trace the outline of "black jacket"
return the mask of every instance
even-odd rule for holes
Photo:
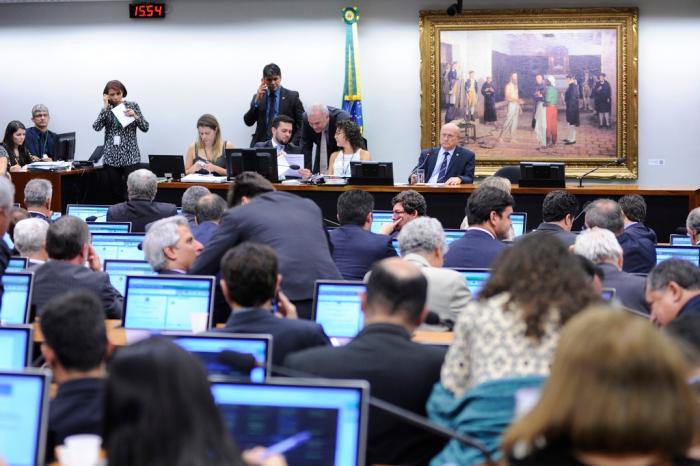
[[[108,222],[132,222],[131,232],[137,233],[145,231],[148,224],[163,218],[177,215],[177,207],[173,204],[160,202],[141,200],[132,200],[120,203],[111,206],[108,210],[106,220]]]
[[[304,113],[300,147],[304,155],[304,164],[305,168],[312,170],[313,173],[318,173],[320,169],[320,146],[322,133],[317,133],[309,126],[307,115]],[[326,140],[327,148],[327,155],[329,159],[332,153],[339,150],[335,137],[336,128],[339,121],[347,120],[351,120],[351,115],[343,110],[333,107],[328,107],[329,113],[329,120],[327,128],[327,136]],[[316,150],[312,157],[313,144],[316,144]]]
[[[256,128],[251,140],[250,147],[254,147],[256,143],[263,142],[271,138],[271,130],[266,121],[267,111],[267,94],[262,100],[256,108],[256,96],[254,95],[251,101],[250,107],[243,117],[245,124],[250,127],[257,123]],[[279,115],[286,115],[290,117],[294,120],[293,132],[291,142],[298,144],[301,134],[302,119],[304,112],[303,105],[299,97],[299,92],[280,87]]]

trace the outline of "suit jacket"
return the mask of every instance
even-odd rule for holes
[[[36,315],[41,315],[44,307],[51,299],[68,291],[79,289],[93,292],[101,300],[107,318],[116,319],[122,316],[123,298],[119,292],[112,286],[106,273],[98,271],[93,271],[86,267],[59,260],[50,260],[34,271],[34,280],[31,304],[37,310]]]
[[[454,150],[447,168],[446,177],[459,177],[463,183],[472,183],[474,178],[475,162],[475,154],[470,150],[457,146]],[[426,182],[432,175],[434,170],[439,170],[440,167],[436,167],[437,158],[443,149],[440,147],[426,149],[421,152],[416,168],[425,168],[425,178]]]
[[[686,316],[689,315],[700,315],[700,295],[694,297],[687,301],[685,305],[682,307],[677,316],[678,318],[682,315]]]
[[[438,314],[441,320],[449,320],[456,324],[460,312],[464,310],[471,297],[471,293],[467,285],[466,281],[461,274],[453,270],[442,268],[432,267],[424,257],[418,254],[410,253],[402,257],[407,261],[412,263],[419,267],[426,278],[428,285],[428,293],[426,303],[427,309]]]
[[[626,307],[648,314],[651,312],[645,298],[645,294],[646,280],[642,277],[618,270],[615,265],[606,263],[598,264],[603,270],[605,274],[603,282],[603,286],[607,288],[613,288],[616,290],[615,297]]]
[[[45,147],[40,141],[42,133],[40,131],[37,127],[31,127],[26,129],[26,137],[24,145],[27,150],[32,154],[40,157],[46,154],[50,157],[55,158],[57,154],[58,135],[48,129],[46,133],[46,142]]]
[[[50,218],[40,212],[29,210],[28,211],[29,218],[37,218],[45,221],[50,224],[51,223],[52,223]]]
[[[329,235],[333,249],[332,256],[338,269],[345,280],[362,280],[364,276],[376,261],[389,257],[397,256],[389,236],[373,233],[364,229],[358,225],[347,224],[331,231]]]
[[[278,318],[268,310],[256,308],[232,311],[224,327],[221,331],[233,333],[254,334],[270,334],[273,338],[272,364],[281,366],[288,354],[317,346],[325,346],[331,344],[322,327],[314,322],[305,320]]]
[[[12,255],[12,252],[7,244],[4,240],[0,239],[0,276],[4,275],[6,269],[9,263],[9,261]],[[2,302],[2,298],[4,291],[4,287],[0,279],[0,303]]]
[[[565,245],[568,247],[574,244],[577,236],[573,233],[564,229],[558,225],[554,223],[543,222],[534,230],[527,234],[529,235],[534,234],[544,234],[556,237],[558,239]],[[514,239],[515,242],[528,235],[522,235]]]
[[[131,232],[145,232],[147,224],[151,223],[160,219],[177,215],[177,207],[173,204],[160,202],[141,200],[132,200],[120,203],[111,206],[108,210],[106,220],[108,222],[131,222],[132,225]]]
[[[656,235],[654,231],[639,223],[627,227],[624,232],[617,237],[619,243],[623,250],[624,261],[623,270],[630,273],[649,273],[652,268],[656,265]]]
[[[493,261],[502,250],[508,247],[506,244],[493,238],[487,233],[479,229],[470,228],[466,232],[463,237],[451,243],[448,251],[445,257],[444,267],[477,268],[490,268]]]
[[[439,381],[440,371],[446,349],[412,342],[409,332],[401,326],[385,323],[375,323],[364,328],[355,339],[345,346],[333,348],[316,348],[296,353],[286,358],[285,365],[289,368],[314,374],[324,378],[343,379],[364,379],[370,383],[372,396],[392,403],[422,416],[426,416],[426,402],[435,383]],[[444,445],[445,441],[422,430],[409,425],[375,408],[370,408],[369,427],[367,443],[367,464],[398,464],[409,465],[426,464]]]
[[[218,228],[219,224],[211,221],[207,221],[198,225],[194,228],[192,230],[193,235],[197,241],[199,241],[202,245],[206,246],[210,240],[214,233]]]
[[[299,92],[280,87],[279,115],[286,115],[292,118],[294,121],[293,133],[291,141],[297,145],[301,135],[301,129],[304,112],[303,105],[299,97]],[[267,94],[256,108],[256,95],[253,96],[250,107],[243,117],[245,124],[250,127],[257,123],[256,128],[251,140],[250,147],[254,147],[256,143],[270,139],[271,132],[266,120],[267,112]]]
[[[327,235],[323,226],[321,210],[314,202],[287,192],[274,191],[255,196],[249,204],[230,209],[225,212],[216,231],[207,246],[193,264],[190,273],[196,275],[215,275],[219,270],[220,261],[226,251],[244,241],[253,241],[271,246],[277,253],[280,271],[283,276],[282,289],[292,301],[312,299],[314,283],[318,279],[341,279],[342,277],[332,259]]]
[[[290,143],[286,144],[284,150],[286,153],[293,154],[301,154],[302,150],[300,146],[294,144],[290,142]],[[272,143],[271,139],[267,139],[267,140],[263,142],[259,142],[255,143],[254,148],[261,148],[272,147]]]
[[[322,133],[315,133],[308,123],[308,117],[304,113],[301,137],[301,148],[304,155],[304,164],[305,168],[311,169],[313,173],[318,173],[320,169],[320,146]],[[329,121],[327,127],[327,136],[326,140],[327,146],[327,153],[329,160],[332,153],[339,150],[335,138],[336,127],[339,121],[348,120],[352,118],[350,114],[341,109],[333,107],[328,107],[329,113]],[[313,143],[316,143],[316,150],[312,157]]]

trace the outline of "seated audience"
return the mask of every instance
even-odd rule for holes
[[[339,195],[337,203],[337,217],[341,227],[328,232],[332,246],[332,256],[338,269],[345,280],[362,280],[364,276],[376,261],[397,255],[395,250],[392,246],[391,238],[386,235],[376,234],[370,231],[374,206],[374,199],[372,195],[362,190],[349,190]]]
[[[370,160],[370,153],[364,149],[364,141],[359,127],[351,120],[347,120],[338,122],[334,136],[339,150],[331,154],[328,166],[327,175],[346,177],[347,178],[351,176],[350,163],[354,161],[366,161]]]
[[[687,217],[686,222],[687,235],[691,237],[691,244],[696,246],[700,246],[700,206],[690,211]]]
[[[625,231],[628,235],[639,238],[639,240],[656,245],[657,241],[657,236],[654,230],[644,225],[647,212],[647,204],[642,196],[635,194],[622,196],[618,201],[623,212],[624,226]]]
[[[603,289],[603,281],[605,274],[601,268],[590,260],[580,255],[574,254],[574,257],[578,260],[579,264],[586,275],[593,290],[596,296],[601,296]]]
[[[92,292],[100,298],[105,313],[109,319],[121,318],[124,297],[111,285],[108,275],[101,271],[100,259],[91,244],[90,233],[86,223],[78,217],[65,215],[50,225],[46,237],[46,247],[49,258],[47,262],[35,270],[31,303],[38,316],[42,315],[44,308],[50,300],[71,290],[84,290]]]
[[[290,141],[294,131],[294,120],[289,116],[281,114],[273,118],[271,125],[271,139],[255,143],[254,147],[259,148],[274,147],[277,151],[279,157],[285,154],[301,154],[301,148]]]
[[[13,240],[14,229],[17,223],[22,220],[26,219],[30,217],[26,209],[19,207],[11,206],[9,213],[10,219],[8,227],[7,232],[11,240]]]
[[[465,309],[471,294],[464,277],[456,271],[443,268],[445,251],[448,249],[443,228],[438,220],[430,217],[421,217],[409,223],[402,229],[398,239],[403,259],[416,265],[421,271],[428,281],[428,289],[426,306],[428,311],[436,313],[440,320],[436,330],[452,329],[459,316]]]
[[[304,158],[304,171],[299,172],[305,177],[313,173],[319,173],[324,174],[331,165],[328,159],[332,153],[338,151],[339,147],[335,138],[336,130],[340,121],[351,120],[351,115],[343,110],[317,103],[311,105],[303,116],[303,122],[301,126],[301,139],[300,144]]]
[[[55,158],[58,153],[58,135],[48,129],[50,118],[48,108],[42,104],[37,104],[32,107],[32,121],[35,126],[31,127],[26,130],[26,139],[25,146],[29,152],[43,159],[48,160]]]
[[[480,439],[492,454],[497,454],[500,434],[512,420],[515,392],[522,388],[539,386],[548,375],[562,326],[573,316],[592,302],[598,300],[580,263],[561,242],[552,237],[530,235],[504,251],[494,262],[490,278],[480,293],[479,300],[470,302],[465,311],[461,313],[454,331],[454,339],[448,351],[441,373],[441,383],[435,387],[428,403],[428,411],[432,420]],[[433,464],[453,463],[462,465],[481,464],[482,459],[478,451],[466,447],[452,440],[445,449],[433,460]]]
[[[615,298],[621,302],[624,306],[648,314],[650,310],[645,298],[645,279],[640,276],[628,273],[623,271],[623,252],[613,233],[608,230],[595,227],[584,231],[577,237],[573,248],[573,252],[587,258],[604,270],[603,288],[615,288]]]
[[[209,194],[199,198],[196,208],[196,221],[197,225],[192,231],[196,239],[205,247],[218,227],[222,216],[227,207],[226,203],[222,197],[216,194]]]
[[[24,166],[39,159],[31,154],[25,146],[26,130],[24,125],[20,121],[13,120],[7,125],[2,143],[0,143],[0,176],[6,176],[8,172],[25,171]]]
[[[497,176],[492,175],[485,178],[479,183],[479,187],[489,186],[500,189],[510,194],[511,194],[512,185],[510,180],[508,178]],[[466,230],[469,226],[468,216],[465,215],[460,225],[460,229]],[[511,225],[511,230],[508,235],[506,239],[509,240],[513,240],[515,236],[512,226]]]
[[[11,210],[13,205],[15,192],[13,184],[6,177],[0,177],[0,238],[4,237],[8,230],[12,219],[11,214]],[[11,255],[11,249],[4,240],[0,240],[0,276],[4,274],[9,262]],[[0,279],[0,304],[1,302],[4,288]]]
[[[543,388],[539,401],[533,409],[508,429],[503,440],[503,450],[510,466],[550,465],[627,466],[647,466],[696,465],[700,463],[684,457],[692,443],[697,416],[697,401],[686,380],[687,366],[680,351],[670,338],[657,331],[647,322],[624,312],[603,308],[585,312],[575,317],[564,327],[553,363],[549,380]]]
[[[198,173],[201,174],[214,174],[224,176],[226,175],[226,166],[225,149],[235,148],[231,142],[223,140],[219,123],[217,119],[211,114],[204,114],[197,120],[198,139],[187,148],[185,159],[185,168],[186,174]]]
[[[281,290],[280,285],[284,277],[279,273],[277,257],[272,247],[252,242],[244,242],[229,250],[221,261],[221,279],[220,284],[225,298],[231,309],[231,314],[222,331],[236,333],[272,334],[273,340],[273,364],[282,364],[287,354],[312,347],[329,345],[330,341],[320,325],[313,322],[296,319],[296,309]],[[273,309],[273,300],[277,302],[277,309]]]
[[[177,207],[173,204],[154,201],[157,190],[157,178],[152,172],[146,169],[138,169],[129,174],[127,181],[127,187],[128,201],[113,205],[108,209],[106,222],[132,222],[131,232],[144,232],[147,224],[163,218],[177,215]]]
[[[52,212],[50,207],[52,198],[52,183],[48,180],[39,178],[35,178],[28,181],[24,189],[24,203],[27,209],[29,216],[33,218],[38,218],[46,222],[51,223],[51,218]]]
[[[394,239],[397,238],[401,228],[409,222],[419,217],[427,214],[427,205],[425,197],[413,189],[402,191],[393,197],[392,202],[393,222],[382,225],[379,233],[389,235]]]
[[[154,270],[163,275],[170,275],[187,274],[196,258],[201,253],[203,246],[194,237],[185,218],[180,215],[159,220],[153,223],[146,234],[143,243],[144,256]]]
[[[425,182],[432,184],[439,183],[449,185],[456,185],[473,182],[475,166],[475,154],[471,151],[458,145],[461,130],[455,123],[448,123],[442,126],[440,133],[440,146],[423,150],[420,155],[417,165],[409,177],[409,183],[414,185],[417,181],[415,173],[415,169],[423,169],[425,173]]]
[[[573,194],[560,190],[551,191],[545,196],[542,207],[542,217],[543,221],[531,234],[535,233],[552,235],[563,242],[567,246],[573,245],[576,239],[576,235],[571,232],[573,222],[578,210],[578,203],[577,198]]]
[[[646,297],[651,309],[651,320],[658,325],[664,326],[679,316],[700,314],[700,269],[688,261],[680,259],[668,259],[653,268],[647,277],[646,288]]]
[[[618,203],[610,199],[598,199],[590,204],[586,210],[585,219],[586,228],[600,227],[610,230],[615,234],[624,254],[624,265],[623,270],[630,273],[648,273],[656,263],[656,243],[651,241],[650,238],[631,234],[625,231],[623,211]]]
[[[181,213],[188,221],[191,229],[193,229],[197,226],[196,219],[196,207],[200,198],[211,193],[209,189],[203,186],[194,185],[186,189],[181,199]]]
[[[371,384],[372,396],[399,406],[422,416],[426,415],[425,404],[434,383],[438,381],[440,369],[445,353],[443,349],[412,342],[411,334],[426,316],[425,302],[428,284],[417,267],[405,261],[394,258],[381,261],[374,266],[367,285],[367,291],[362,296],[362,308],[365,315],[364,328],[347,346],[315,348],[292,354],[286,358],[285,365],[292,369],[328,378],[367,380]],[[367,446],[367,465],[384,464],[423,465],[445,444],[444,440],[403,422],[375,408],[371,408]]]
[[[21,256],[28,258],[28,270],[34,270],[43,264],[48,260],[48,254],[46,250],[46,238],[49,225],[47,222],[37,218],[27,218],[17,223],[14,230],[14,241],[15,247]]]
[[[445,256],[445,267],[477,268],[488,268],[499,253],[508,246],[500,240],[506,238],[512,226],[510,215],[513,211],[514,200],[511,195],[500,189],[489,187],[478,187],[469,197],[466,210],[470,225],[463,237],[451,243],[450,249]]]
[[[103,379],[105,375],[105,360],[111,349],[107,339],[105,324],[105,315],[99,299],[89,291],[69,292],[51,301],[46,306],[39,324],[45,341],[41,345],[41,351],[52,374],[52,381],[58,385],[56,396],[50,401],[46,456],[50,460],[54,455],[54,448],[62,443],[67,436],[78,434],[100,434],[102,411],[102,399]]]
[[[342,278],[332,259],[326,233],[323,227],[321,210],[313,201],[299,197],[291,193],[275,191],[271,183],[257,173],[245,172],[237,177],[229,192],[229,206],[233,208],[226,211],[217,230],[203,252],[195,262],[191,272],[198,275],[214,275],[218,272],[221,258],[227,250],[245,241],[254,241],[271,246],[279,258],[280,273],[285,277],[282,288],[287,296],[295,303],[300,317],[310,318],[314,284],[317,279],[338,279]]]

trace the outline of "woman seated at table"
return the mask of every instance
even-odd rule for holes
[[[198,139],[188,147],[185,157],[185,164],[186,174],[214,174],[226,176],[226,165],[224,151],[227,148],[235,148],[231,142],[222,140],[220,125],[215,117],[210,114],[204,114],[197,120]]]
[[[350,163],[353,161],[365,161],[370,160],[370,154],[367,150],[363,149],[364,143],[359,127],[351,120],[345,120],[337,123],[335,138],[340,150],[331,154],[329,161],[327,174],[336,176],[347,177],[351,177]]]
[[[25,171],[24,166],[32,162],[41,160],[41,158],[31,155],[24,145],[26,133],[26,128],[21,122],[14,120],[7,125],[2,143],[0,145],[0,176],[5,176],[8,171],[8,166],[10,172]]]

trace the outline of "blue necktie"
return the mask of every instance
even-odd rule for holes
[[[270,92],[268,97],[267,114],[267,123],[269,128],[272,122],[276,115],[276,92]]]
[[[448,163],[450,152],[447,151],[443,153],[443,157],[444,157],[440,167],[437,182],[440,183],[444,183],[446,180],[446,178]]]

